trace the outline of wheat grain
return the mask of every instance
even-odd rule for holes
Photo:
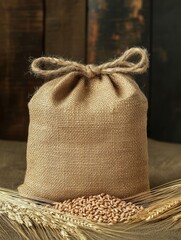
[[[105,223],[112,224],[120,222],[127,222],[134,215],[143,210],[143,206],[137,206],[134,204],[130,202],[127,203],[118,198],[114,197],[116,196],[111,196],[103,193],[98,195],[90,196],[86,198],[84,196],[72,200],[68,199],[63,202],[55,202],[52,207],[60,211],[61,214],[66,213],[73,214],[80,217],[86,218],[93,221],[101,223]]]

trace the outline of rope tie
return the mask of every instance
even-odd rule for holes
[[[114,60],[97,66],[92,64],[86,65],[81,64],[73,61],[69,61],[62,58],[41,57],[36,59],[32,62],[31,67],[32,72],[38,76],[43,77],[55,78],[73,72],[77,73],[88,78],[93,78],[101,74],[111,74],[115,73],[130,74],[139,74],[144,73],[147,69],[149,65],[148,55],[146,50],[141,48],[131,48],[123,53],[123,55],[118,58]]]

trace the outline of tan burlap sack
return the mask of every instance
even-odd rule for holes
[[[73,198],[84,195],[85,196],[102,193],[102,192],[121,197],[127,197],[149,189],[147,162],[148,157],[147,150],[147,136],[146,132],[147,118],[147,99],[130,75],[144,73],[148,66],[148,60],[146,50],[139,48],[133,48],[128,50],[119,58],[113,61],[98,66],[92,65],[85,66],[79,63],[68,61],[62,59],[43,57],[34,60],[32,64],[32,70],[36,75],[47,77],[52,80],[44,84],[35,94],[29,103],[30,118],[29,133],[27,151],[27,169],[24,183],[19,188],[19,194],[30,197],[39,197],[58,201],[68,198]]]

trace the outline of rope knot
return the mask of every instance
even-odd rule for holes
[[[123,74],[139,74],[143,73],[147,70],[149,63],[147,52],[145,49],[139,48],[131,48],[124,52],[122,56],[112,61],[96,66],[92,64],[86,65],[81,64],[73,61],[68,61],[61,58],[42,57],[34,60],[31,65],[32,72],[39,76],[43,77],[47,77],[54,78],[71,73],[73,72],[86,77],[90,79],[98,75],[103,74],[112,74],[116,73]]]
[[[86,70],[85,75],[89,78],[93,78],[100,74],[99,68],[96,66],[92,64],[89,64],[85,66],[85,72]]]

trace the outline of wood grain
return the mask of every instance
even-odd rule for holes
[[[163,1],[158,1],[154,0],[153,3],[153,35],[152,44],[153,48],[152,59],[152,75],[150,111],[150,137],[160,140],[168,141],[173,142],[181,142],[181,71],[180,62],[181,50],[180,46],[181,40],[181,22],[179,21],[180,17],[181,2],[176,0],[171,1],[167,0]]]
[[[150,23],[150,0],[116,0],[112,1],[106,0],[88,0],[88,7],[89,10],[88,15],[88,48],[87,61],[90,63],[99,63],[118,56],[129,47],[138,46],[143,46],[149,49],[150,43],[149,33]],[[145,93],[148,95],[148,77],[146,77],[147,81],[143,78],[138,78],[138,84],[140,84]]]
[[[46,13],[45,24],[45,53],[48,55],[57,55],[77,60],[84,62],[85,60],[85,54],[86,22],[86,0],[45,0],[46,3],[45,8]]]
[[[34,0],[29,1],[27,0],[1,0],[0,3],[0,73],[0,107],[1,111],[0,118],[0,138],[7,139],[25,140],[27,136],[28,118],[27,103],[29,99],[29,94],[32,94],[37,83],[28,77],[29,66],[29,62],[28,60],[30,56],[36,57],[42,54],[42,49],[43,13],[42,11],[43,7],[43,2]]]

